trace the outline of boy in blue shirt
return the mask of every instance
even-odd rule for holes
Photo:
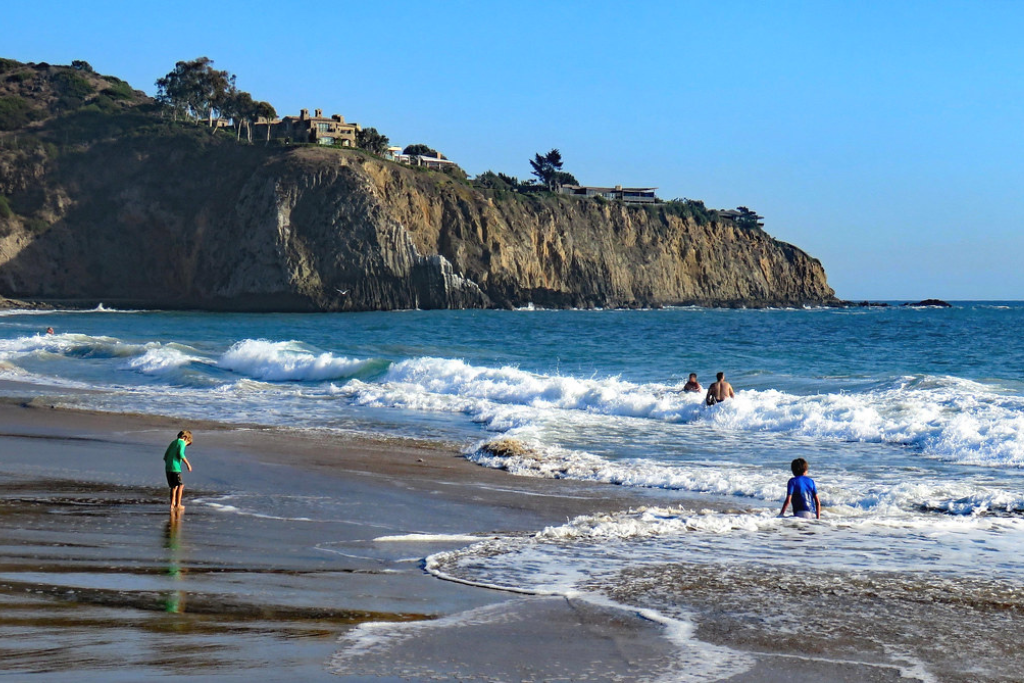
[[[167,448],[164,455],[165,469],[167,481],[170,491],[170,511],[172,515],[184,510],[181,501],[183,490],[183,484],[181,476],[181,464],[184,463],[190,473],[193,468],[185,456],[185,448],[192,443],[192,433],[188,430],[181,430],[176,439]]]
[[[820,502],[814,481],[806,475],[808,468],[808,462],[802,458],[797,458],[791,462],[791,469],[794,476],[788,481],[786,497],[779,516],[783,515],[792,500],[794,516],[808,519],[813,518],[820,519]]]

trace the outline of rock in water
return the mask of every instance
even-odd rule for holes
[[[919,302],[913,303],[907,303],[901,304],[901,306],[910,307],[942,307],[947,308],[953,306],[947,302],[937,299],[926,299]]]

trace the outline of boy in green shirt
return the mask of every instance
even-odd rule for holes
[[[188,430],[183,430],[178,433],[176,440],[167,447],[164,455],[165,469],[167,481],[170,491],[170,511],[172,515],[176,512],[181,512],[185,509],[181,504],[183,489],[183,484],[181,476],[181,463],[185,464],[190,473],[193,468],[185,456],[185,447],[192,444],[192,433]]]

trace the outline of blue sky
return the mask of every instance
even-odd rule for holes
[[[305,5],[277,2],[220,3],[41,2],[5,6],[1,57],[65,65],[78,58],[153,95],[153,82],[182,60],[204,55],[238,76],[238,85],[286,114],[317,108],[378,129],[398,144],[427,143],[475,174],[489,169],[527,178],[532,154],[558,147],[569,170],[584,184],[658,186],[661,198],[700,198],[713,208],[748,206],[765,216],[765,230],[821,259],[837,296],[849,299],[1024,299],[1024,191],[1024,3],[991,1],[805,2],[437,2],[317,3]]]

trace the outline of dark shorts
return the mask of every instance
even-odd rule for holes
[[[166,475],[168,486],[171,488],[175,488],[179,486],[183,485],[181,474],[180,472],[175,472],[167,471]]]

